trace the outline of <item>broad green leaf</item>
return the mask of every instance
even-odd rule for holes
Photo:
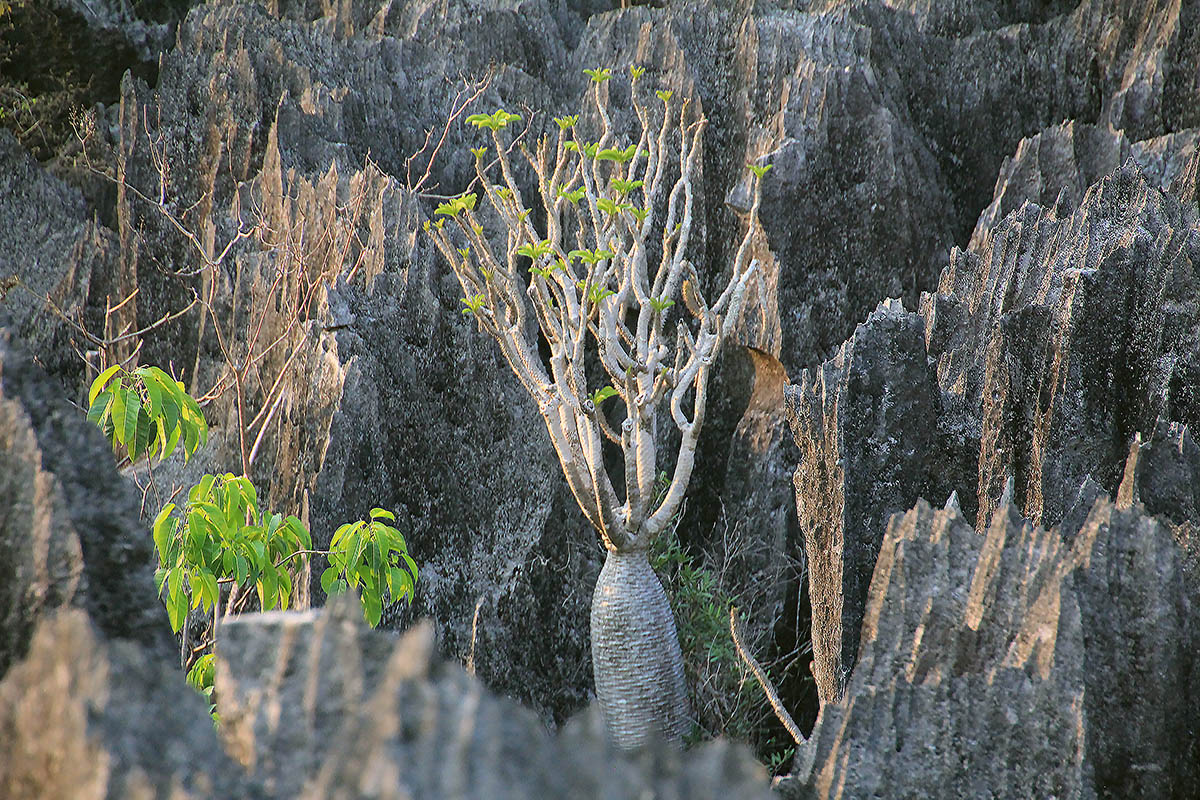
[[[418,576],[419,574],[416,562],[411,558],[407,552],[403,552],[402,556],[405,561],[412,576],[414,582],[418,580]]]
[[[110,417],[114,423],[113,436],[116,442],[124,445],[125,427],[124,422],[126,414],[126,393],[119,386],[112,394],[113,399],[110,411]]]
[[[355,523],[346,523],[337,528],[331,540],[331,548],[336,548],[349,530],[355,526]]]
[[[605,386],[592,393],[591,398],[594,405],[599,406],[602,401],[618,395],[617,391],[611,386]]]
[[[239,585],[244,585],[250,576],[250,563],[243,555],[239,554],[235,558],[235,579]]]
[[[87,415],[88,422],[103,428],[103,422],[108,411],[113,398],[112,394],[106,393],[102,393],[92,402]]]
[[[373,628],[377,627],[381,619],[382,613],[381,599],[378,594],[364,591],[361,600],[364,610],[364,616],[369,625]]]
[[[153,379],[153,374],[148,371],[143,369],[138,371],[147,395],[149,413],[153,419],[158,419],[162,413],[162,391],[156,380]]]
[[[199,444],[199,436],[197,428],[187,421],[181,420],[180,426],[183,431],[184,445],[185,461],[189,460],[198,448]]]
[[[189,492],[189,501],[198,501],[211,502],[212,498],[212,489],[217,477],[211,474],[204,474],[201,479]]]
[[[282,610],[287,610],[292,592],[293,588],[291,578],[286,569],[280,569],[277,574],[278,576],[278,586],[279,608]]]
[[[373,508],[370,512],[370,517],[372,520],[379,519],[388,519],[394,521],[395,517],[394,513],[382,508]]]
[[[165,562],[175,530],[176,522],[170,515],[176,507],[174,503],[168,503],[159,513],[154,522],[152,529],[153,540],[159,555],[160,563]]]
[[[339,577],[339,573],[337,569],[332,566],[323,571],[320,582],[323,591],[328,595],[335,594],[335,587]]]
[[[301,520],[294,516],[287,516],[286,523],[296,536],[299,542],[304,550],[313,550],[312,545],[311,536],[308,530],[301,521]]]
[[[167,428],[170,432],[162,451],[161,458],[165,458],[173,452],[178,443],[182,430],[180,426],[176,425],[173,429]]]
[[[266,553],[265,545],[261,541],[255,540],[250,542],[250,548],[254,555],[254,564],[261,574],[265,572],[270,563]]]
[[[274,609],[278,601],[278,575],[275,566],[268,561],[263,566],[258,587],[263,610],[269,610]]]
[[[181,594],[170,598],[166,602],[169,620],[173,633],[178,633],[181,629],[187,618],[187,597]]]
[[[219,596],[219,589],[216,576],[208,568],[203,568],[198,572],[201,586],[200,591],[205,613],[210,611]]]
[[[130,449],[130,459],[136,459],[146,452],[149,446],[151,438],[152,422],[149,414],[145,408],[140,407],[136,422],[134,445]]]
[[[123,430],[121,441],[126,447],[132,458],[136,457],[136,445],[138,430],[138,419],[141,408],[141,401],[136,391],[131,389],[123,390],[124,398],[122,413],[116,420],[116,424],[119,430]]]
[[[191,592],[191,609],[199,608],[202,602],[202,583],[198,573],[193,572],[188,575],[188,579]]]
[[[96,398],[107,385],[120,368],[119,364],[111,366],[102,372],[93,382],[89,390],[88,400],[89,406],[93,404]]]

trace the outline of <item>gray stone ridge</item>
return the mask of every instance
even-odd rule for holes
[[[60,800],[225,798],[373,798],[377,800],[564,797],[579,798],[770,798],[767,774],[744,746],[715,740],[684,754],[672,745],[651,746],[630,760],[610,749],[598,713],[583,714],[554,736],[532,712],[493,694],[459,666],[438,661],[433,654],[432,626],[424,622],[400,638],[366,629],[356,600],[338,597],[325,610],[248,615],[229,621],[222,635],[217,684],[222,713],[219,741],[204,703],[173,666],[132,643],[99,636],[83,612],[69,609],[47,617],[36,627],[28,653],[0,682],[0,793],[7,800]]]
[[[799,751],[785,794],[802,798],[1037,797],[1195,797],[1200,790],[1200,673],[1198,669],[1200,578],[1195,569],[1196,541],[1187,550],[1166,524],[1137,507],[1101,496],[1088,506],[1079,528],[1046,530],[1023,519],[1012,504],[999,507],[987,528],[977,532],[953,505],[937,511],[922,501],[889,523],[871,581],[856,664],[839,700],[824,706],[811,739]]]

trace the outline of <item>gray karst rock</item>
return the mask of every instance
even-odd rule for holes
[[[1196,572],[1187,570],[1185,548],[1166,527],[1140,510],[1099,498],[1078,531],[1046,531],[1022,519],[1011,505],[998,509],[985,533],[977,533],[957,511],[935,511],[923,502],[890,522],[873,575],[856,666],[842,700],[824,707],[811,740],[797,754],[798,773],[786,790],[794,797],[924,797],[939,786],[938,796],[1191,797],[1200,789],[1197,755],[1198,686],[1196,604],[1200,587]]]
[[[231,752],[256,773],[273,796],[316,798],[357,797],[519,798],[536,797],[662,797],[673,798],[770,797],[765,772],[743,749],[718,740],[682,755],[668,747],[654,747],[630,761],[611,750],[595,711],[572,721],[559,736],[551,736],[532,712],[491,694],[457,665],[431,661],[433,631],[424,623],[399,639],[365,629],[357,602],[334,600],[324,612],[252,615],[231,621],[225,629],[216,687],[223,704],[223,735]]]
[[[96,754],[110,771],[77,776],[82,795],[153,796],[175,781],[195,797],[226,784],[232,797],[287,790],[306,796],[492,792],[573,789],[688,796],[696,782],[738,797],[746,761],[729,749],[687,763],[665,750],[648,755],[652,776],[610,765],[591,719],[550,738],[535,721],[564,723],[593,693],[587,611],[602,552],[571,498],[531,401],[461,308],[459,287],[420,231],[442,197],[469,190],[479,133],[461,117],[502,106],[522,114],[529,141],[585,106],[586,67],[609,66],[613,125],[632,130],[626,67],[634,64],[707,117],[693,259],[706,290],[725,282],[754,187],[746,164],[770,165],[752,246],[764,279],[716,368],[680,541],[707,564],[737,552],[723,578],[743,598],[753,650],[804,666],[810,586],[814,677],[826,710],[793,780],[807,795],[1196,796],[1196,603],[1200,398],[1200,5],[1159,0],[749,0],[732,3],[593,0],[262,0],[55,0],[0,17],[0,26],[52,13],[72,44],[62,59],[28,56],[29,31],[0,31],[2,123],[21,136],[0,135],[0,288],[15,274],[27,288],[0,289],[0,561],[0,673],[21,659],[38,624],[54,625],[73,650],[37,645],[0,691],[50,704],[9,707],[0,734],[28,744],[39,708],[61,753]],[[230,623],[247,655],[229,658],[234,756],[257,765],[250,779],[217,753],[201,703],[177,705],[171,650],[133,495],[78,409],[98,356],[76,322],[102,337],[148,329],[107,347],[107,357],[170,365],[197,395],[225,385],[206,406],[213,443],[188,464],[162,464],[149,507],[206,471],[240,471],[243,453],[268,505],[304,517],[321,547],[337,525],[380,505],[394,510],[422,571],[414,605],[389,608],[385,624],[397,630],[429,615],[441,657],[470,661],[485,687],[406,644],[314,616]],[[62,113],[31,129],[12,104],[67,75],[95,130],[81,147]],[[243,397],[253,423],[243,443],[223,341],[197,306],[158,326],[201,296],[219,311],[234,363],[252,351]],[[180,747],[156,766],[124,740],[157,705],[171,705],[160,739]],[[66,781],[33,764],[21,786],[51,798]],[[319,698],[304,694],[302,655],[328,667]],[[411,738],[401,711],[417,701],[435,735]],[[64,605],[85,609],[104,637],[93,641],[71,614],[43,622]],[[447,118],[490,76],[473,107],[444,130]],[[930,510],[914,502],[951,497],[958,512]],[[785,700],[813,685],[791,669]],[[351,650],[342,663],[318,648],[330,640]],[[482,720],[471,738],[450,729],[461,719]],[[512,772],[475,770],[509,754]],[[270,673],[282,652],[292,672]]]
[[[270,797],[222,751],[202,697],[186,685],[176,663],[132,642],[106,639],[92,627],[86,613],[72,608],[44,618],[34,632],[27,657],[14,665],[0,682],[0,745],[5,755],[0,761],[0,794],[11,800],[136,800],[233,797],[253,799]]]
[[[1196,236],[1196,215],[1170,193],[1151,185],[1131,160],[1087,190],[1075,211],[1067,203],[1048,210],[1027,202],[978,236],[971,249],[953,252],[936,294],[923,295],[920,314],[900,311],[873,315],[819,375],[806,371],[788,395],[788,411],[801,458],[796,474],[797,507],[806,542],[813,607],[814,674],[823,699],[836,699],[853,665],[867,587],[881,535],[881,520],[919,496],[945,497],[956,490],[979,527],[985,528],[1010,483],[1015,504],[1036,523],[1059,524],[1071,507],[1105,492],[1117,496],[1134,436],[1142,431],[1158,456],[1144,472],[1153,511],[1178,524],[1197,521],[1191,487],[1187,426],[1195,426],[1197,379],[1192,366],[1200,356],[1200,240]],[[1080,176],[1052,158],[1033,182],[1046,182],[1043,191],[1061,199],[1069,188],[1056,189],[1048,179],[1062,175],[1074,187]],[[1179,460],[1166,459],[1165,441],[1178,442]],[[1027,153],[1062,133],[1061,129],[1018,151]],[[870,332],[879,341],[864,349],[857,340]],[[1096,487],[1081,500],[1081,488],[1089,482]],[[904,399],[926,397],[918,407]]]
[[[105,635],[133,640],[149,647],[147,654],[170,663],[174,646],[152,583],[156,560],[149,537],[139,518],[139,494],[116,470],[103,437],[62,396],[63,392],[15,341],[8,329],[0,329],[0,562],[5,565],[0,587],[0,675],[23,655],[37,622],[55,609],[77,607],[85,609]]]
[[[817,372],[804,370],[798,383],[785,390],[786,403],[801,461],[794,477],[798,515],[809,570],[812,613],[813,671],[823,706],[841,696],[850,667],[854,663],[868,584],[888,518],[898,509],[909,505],[923,495],[949,494],[952,479],[938,434],[939,398],[934,374],[926,366],[924,328],[920,315],[904,311],[899,301],[889,301],[870,315],[834,358]]]

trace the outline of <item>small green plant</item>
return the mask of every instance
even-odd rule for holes
[[[772,164],[761,165],[747,164],[747,166],[756,177],[761,180],[764,176],[773,166]]]
[[[670,90],[656,90],[656,96],[665,104],[669,103],[670,100],[674,93]]]
[[[157,516],[151,531],[160,562],[155,583],[161,594],[164,584],[167,588],[166,605],[172,630],[178,634],[190,610],[202,606],[206,614],[220,603],[219,583],[235,583],[239,586],[255,585],[262,609],[287,608],[294,588],[286,566],[290,559],[313,552],[309,532],[296,517],[261,512],[253,484],[247,478],[226,474],[222,476],[206,475],[189,491],[187,502],[181,507],[169,502]]]
[[[468,193],[439,205],[434,212],[438,215],[450,217],[454,217],[465,211],[469,211],[474,209],[477,201],[477,194],[473,193]]]
[[[186,682],[209,702],[209,712],[215,726],[220,724],[220,717],[216,707],[214,695],[215,681],[215,654],[210,652],[203,655],[195,661],[186,676]]]
[[[480,128],[486,128],[491,131],[495,132],[506,127],[510,124],[521,120],[521,116],[508,112],[503,109],[498,109],[490,115],[484,114],[474,114],[467,117],[466,122]]]
[[[667,309],[675,305],[675,301],[671,299],[650,298],[649,301],[652,308],[657,312],[661,313]]]
[[[629,66],[631,82],[635,82],[645,73],[645,68],[640,66]]]
[[[393,513],[377,508],[370,511],[370,520],[340,526],[328,551],[314,550],[309,531],[298,518],[261,510],[255,487],[246,476],[205,474],[188,492],[185,503],[167,502],[153,522],[151,532],[159,563],[155,574],[156,588],[165,604],[171,629],[178,635],[195,609],[212,615],[212,635],[205,648],[215,645],[225,585],[229,588],[227,604],[233,606],[242,588],[255,587],[260,609],[287,608],[293,601],[292,568],[300,568],[311,555],[325,555],[331,563],[320,581],[327,591],[344,591],[351,587],[359,591],[365,619],[374,627],[381,621],[384,588],[392,601],[412,598],[418,570],[398,529],[382,520],[395,521]],[[198,404],[183,387],[158,367],[146,366],[131,370],[111,365],[90,384],[88,417],[133,461],[142,456],[165,458],[182,442],[186,460],[208,439],[208,427]],[[219,720],[213,695],[213,653],[211,649],[192,661],[186,680],[208,699],[215,724]],[[474,207],[473,194],[451,201]]]
[[[468,297],[461,298],[461,302],[467,307],[462,310],[463,315],[477,315],[484,306],[486,301],[485,296],[481,293]]]
[[[516,249],[516,253],[527,257],[537,262],[543,257],[551,254],[553,250],[552,243],[548,240],[544,240],[540,242],[530,243],[521,246]]]
[[[101,373],[92,383],[88,395],[89,408],[87,419],[101,428],[115,450],[124,447],[131,462],[145,456],[161,459],[168,457],[182,440],[185,459],[189,459],[200,446],[207,443],[208,427],[196,401],[187,394],[182,385],[157,367],[141,367],[128,372],[116,364]]]
[[[594,407],[599,407],[604,400],[617,396],[616,390],[610,386],[604,386],[591,394],[590,397]]]
[[[390,602],[406,599],[411,600],[418,573],[417,565],[408,553],[406,543],[401,533],[386,521],[395,522],[395,516],[389,511],[375,507],[370,511],[369,519],[345,524],[338,528],[332,539],[328,559],[331,565],[321,576],[321,587],[328,594],[341,593],[352,587],[359,591],[365,618],[372,627],[377,626],[381,618],[385,589]]]
[[[610,184],[613,190],[620,196],[624,196],[637,189],[641,188],[645,183],[641,180],[631,180],[614,179]]]
[[[554,118],[554,121],[561,130],[565,131],[573,127],[578,123],[579,115],[570,115]]]
[[[594,83],[603,83],[611,78],[611,70],[608,68],[598,68],[596,69],[585,69],[583,70],[591,79]]]
[[[624,165],[634,158],[635,155],[641,155],[636,145],[631,145],[624,149],[612,148],[607,148],[598,152],[595,156],[596,160],[601,161],[607,160],[616,162]]]

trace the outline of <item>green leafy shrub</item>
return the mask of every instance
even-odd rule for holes
[[[208,699],[214,722],[219,722],[213,688],[215,635],[222,616],[222,586],[229,586],[227,604],[233,605],[241,589],[254,586],[261,609],[287,609],[294,601],[293,570],[300,571],[312,555],[324,555],[331,561],[320,582],[328,594],[354,589],[359,592],[366,620],[373,627],[380,623],[385,594],[389,602],[412,598],[419,571],[399,530],[386,522],[396,520],[391,511],[373,508],[367,520],[342,525],[335,533],[329,551],[313,550],[310,532],[297,517],[261,510],[255,486],[246,476],[220,475],[205,474],[188,492],[185,503],[168,502],[153,521],[152,536],[159,563],[156,573],[156,589],[164,601],[172,631],[179,635],[194,610],[211,616],[212,635],[199,656],[192,658],[186,681]],[[208,439],[208,426],[197,402],[186,391],[183,385],[157,367],[145,366],[129,371],[115,365],[104,370],[90,386],[88,419],[102,429],[116,452],[122,449],[130,461],[168,457],[182,442],[184,458],[189,460]],[[190,660],[184,648],[184,667]]]
[[[395,521],[395,516],[390,512],[376,507],[370,511],[369,520],[343,524],[334,534],[327,556],[331,565],[321,576],[321,588],[328,594],[342,593],[352,586],[359,592],[366,620],[373,627],[380,623],[385,589],[390,602],[411,598],[418,575],[417,565],[408,553],[405,539],[398,530],[383,520]]]
[[[185,390],[182,384],[157,367],[150,366],[128,371],[115,364],[101,373],[91,385],[88,396],[89,409],[87,419],[100,427],[113,446],[114,452],[123,446],[131,462],[143,457],[163,459],[171,454],[182,440],[185,459],[189,459],[208,439],[208,427],[197,403]]]
[[[202,607],[206,614],[219,603],[219,583],[255,586],[262,609],[287,608],[294,588],[286,565],[289,560],[312,553],[310,533],[297,517],[261,513],[253,484],[246,478],[227,474],[222,476],[206,475],[189,492],[186,504],[167,503],[153,524],[153,538],[160,562],[155,581],[161,594],[164,583],[167,588],[166,606],[172,628],[177,634],[186,620],[189,604],[185,586],[190,590],[190,608]]]

